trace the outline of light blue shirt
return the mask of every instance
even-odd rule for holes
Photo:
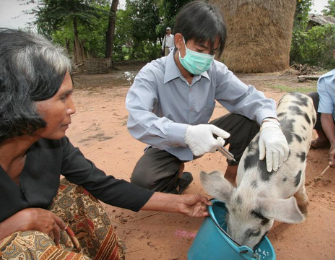
[[[319,101],[318,112],[321,113],[332,114],[335,121],[335,69],[331,71],[330,71],[319,78],[317,85],[317,91],[319,95]]]
[[[174,155],[183,161],[189,161],[193,159],[192,151],[187,146],[184,139],[187,126],[208,123],[213,113],[216,100],[230,112],[243,115],[261,124],[262,120],[267,117],[273,117],[277,118],[276,111],[276,105],[274,100],[265,98],[264,94],[258,91],[252,86],[248,86],[239,80],[223,63],[216,61],[213,62],[210,69],[200,75],[194,76],[191,84],[182,76],[173,58],[173,51],[167,56],[153,61],[142,68],[137,75],[126,97],[126,107],[129,113],[127,125],[129,131],[132,136],[138,140],[162,150],[165,150]]]

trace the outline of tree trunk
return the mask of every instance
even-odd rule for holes
[[[118,7],[119,0],[113,0],[111,6],[110,10],[109,19],[108,28],[106,32],[106,51],[105,56],[106,58],[110,58],[110,66],[112,69],[112,58],[113,44],[115,28],[116,19],[117,5]]]
[[[70,40],[67,38],[65,38],[65,40],[67,52],[68,53],[70,54],[71,52],[70,44]]]
[[[79,35],[77,25],[77,21],[75,17],[73,20],[74,38],[74,49],[75,63],[78,64],[78,65],[83,63],[83,57],[80,45],[79,39]]]

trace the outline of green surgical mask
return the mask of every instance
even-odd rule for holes
[[[209,69],[214,59],[215,55],[206,54],[193,51],[187,48],[186,45],[185,40],[183,39],[184,41],[186,52],[185,56],[182,58],[179,51],[179,60],[183,67],[192,74],[197,75],[199,75]]]

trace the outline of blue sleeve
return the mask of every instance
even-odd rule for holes
[[[259,91],[253,86],[249,86],[244,83],[240,80],[222,63],[216,61],[216,70],[213,71],[217,76],[215,77],[216,81],[216,95],[215,93],[216,100],[230,112],[243,115],[247,117],[252,120],[254,120],[261,124],[262,120],[267,117],[272,117],[277,118],[276,109],[276,102],[272,99],[266,98],[263,92]]]
[[[184,138],[188,124],[176,123],[164,116],[160,117],[156,115],[159,109],[159,100],[157,86],[160,82],[164,82],[163,78],[164,74],[157,70],[156,72],[154,66],[150,66],[150,70],[148,67],[144,67],[137,75],[132,86],[129,91],[126,97],[126,107],[129,113],[127,124],[128,131],[135,139],[163,150],[173,146],[187,147],[186,146]]]
[[[317,91],[319,95],[319,101],[318,112],[321,113],[331,114],[333,113],[334,105],[333,101],[327,82],[327,78],[325,78],[321,77],[318,81],[317,86]]]

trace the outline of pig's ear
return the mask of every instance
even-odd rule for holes
[[[303,214],[301,213],[299,209],[295,198],[293,197],[292,197],[288,199],[270,199],[260,198],[259,197],[258,202],[259,207],[260,205],[261,213],[265,218],[272,219],[286,223],[297,223],[302,222],[305,218]]]
[[[218,171],[214,171],[210,173],[207,174],[206,172],[202,171],[200,174],[200,179],[203,187],[208,194],[213,197],[221,201],[225,202],[229,202],[232,193],[234,189],[234,186],[228,181],[224,178],[224,174],[222,172]]]

